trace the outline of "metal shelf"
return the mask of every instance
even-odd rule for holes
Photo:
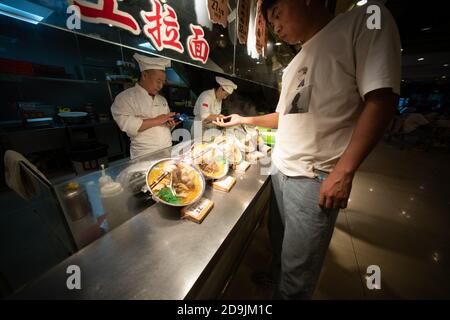
[[[9,81],[20,82],[24,80],[50,81],[68,82],[75,83],[92,83],[90,84],[106,83],[106,80],[101,81],[85,80],[74,79],[60,78],[47,77],[35,76],[20,75],[12,74],[6,74],[0,73],[0,81]]]

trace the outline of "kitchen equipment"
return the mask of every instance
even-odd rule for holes
[[[101,188],[107,184],[113,182],[113,180],[110,175],[106,175],[105,170],[105,165],[103,164],[101,164],[102,171],[102,175],[98,180],[100,188]]]
[[[127,209],[127,202],[128,196],[123,191],[121,184],[112,180],[113,179],[108,179],[109,181],[105,179],[103,184],[100,188],[100,196],[108,224],[108,228],[110,231],[132,217],[134,215]]]
[[[51,117],[45,117],[43,118],[37,118],[29,119],[25,119],[25,123],[27,127],[32,128],[42,128],[51,127],[51,126],[53,123],[53,118]]]
[[[68,153],[70,160],[71,160],[75,170],[78,175],[84,174],[91,171],[95,171],[100,169],[102,164],[107,165],[108,163],[108,146],[104,144],[100,143],[96,141],[86,141],[80,144],[73,146],[68,149]]]
[[[21,118],[24,125],[29,128],[33,128],[40,127],[38,128],[46,127],[50,127],[53,123],[53,117],[55,114],[55,107],[51,105],[47,105],[39,102],[17,102],[17,108]]]
[[[117,60],[116,62],[116,66],[118,67],[120,76],[121,75],[124,75],[133,76],[136,67],[135,63],[121,60]]]
[[[94,122],[98,121],[98,116],[93,103],[86,103],[83,108],[85,112],[87,112],[89,120],[92,122]]]
[[[77,221],[89,215],[92,215],[92,209],[86,192],[84,188],[80,184],[73,182],[69,182],[65,187],[63,191],[63,202],[65,205],[70,218],[73,221]]]
[[[146,177],[148,169],[155,162],[145,161],[134,164],[120,172],[117,177],[116,181],[121,183],[123,187],[133,194],[137,195],[141,193],[147,189],[146,182]]]
[[[58,106],[58,108],[57,106],[58,112],[70,112],[71,110],[71,108],[70,107],[61,105],[62,106]]]
[[[117,75],[113,75],[109,74],[110,75],[106,75],[106,80],[109,81],[114,81],[127,82],[132,83],[133,81],[133,77],[129,75],[120,75],[122,74]]]
[[[89,114],[86,112],[59,112],[58,115],[65,124],[81,124],[86,122],[88,118],[87,115]]]

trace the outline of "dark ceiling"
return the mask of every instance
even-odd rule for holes
[[[417,81],[435,81],[441,83],[448,83],[450,56],[450,14],[448,10],[448,2],[440,0],[417,1],[397,0],[386,0],[386,7],[391,11],[397,23],[401,38],[403,51],[402,68],[402,77],[404,82]]]
[[[393,15],[398,25],[401,36],[403,48],[406,54],[423,54],[433,52],[441,52],[445,51],[450,52],[450,14],[448,8],[448,1],[438,0],[417,1],[405,0],[387,0],[386,5]]]
[[[402,45],[402,77],[404,82],[425,81],[425,82],[436,81],[440,83],[447,83],[450,76],[449,68],[450,60],[450,12],[448,9],[448,1],[440,0],[429,0],[425,1],[411,0],[378,0],[383,2],[393,15],[399,29]],[[327,0],[328,6],[332,12],[336,14],[344,12],[355,6],[358,0]]]

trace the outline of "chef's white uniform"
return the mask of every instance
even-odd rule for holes
[[[221,114],[222,105],[222,101],[217,99],[216,100],[215,89],[210,89],[212,90],[207,90],[201,93],[196,102],[193,113],[195,117],[193,125],[191,129],[191,134],[194,135],[196,128],[202,127],[203,131],[207,129],[216,127],[212,122],[206,123],[202,122],[211,114],[217,115]]]
[[[165,125],[153,127],[141,132],[137,132],[145,119],[154,118],[160,115],[169,113],[170,111],[168,104],[165,98],[159,95],[150,96],[147,91],[137,83],[135,86],[124,91],[117,96],[111,108],[112,115],[121,130],[127,133],[131,141],[130,152],[131,158],[133,158],[168,147],[172,146],[171,129]]]

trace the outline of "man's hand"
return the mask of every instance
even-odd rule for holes
[[[225,117],[224,115],[220,114],[218,115],[214,114],[210,114],[209,116],[202,120],[206,123],[211,123],[217,119],[217,118],[221,118]]]
[[[157,125],[163,125],[170,121],[174,122],[172,118],[172,117],[177,114],[175,112],[171,112],[167,114],[163,114],[156,117],[153,119],[155,120]]]
[[[221,127],[229,127],[238,125],[243,124],[243,117],[237,114],[232,114],[232,115],[224,117],[217,117],[215,121],[213,121],[214,124]]]
[[[174,120],[171,118],[177,113],[173,112],[170,112],[170,113],[157,116],[158,117],[143,120],[142,124],[138,130],[138,132],[142,132],[150,128],[156,127],[157,126],[170,125],[174,124]]]
[[[387,127],[393,118],[398,100],[398,96],[389,88],[385,88],[372,91],[366,94],[364,108],[359,118],[350,142],[343,154],[328,178],[323,181],[320,191],[320,200],[319,205],[323,208],[346,208],[352,185],[354,174],[362,162],[372,150],[381,138]]]
[[[173,128],[181,122],[182,121],[177,121],[173,119],[173,115],[171,119],[167,121],[166,126],[167,126],[171,129]],[[179,115],[179,113],[175,113],[174,115]]]
[[[346,209],[352,186],[352,181],[355,174],[337,170],[333,170],[330,174],[322,183],[320,190],[320,197],[319,206],[323,209]]]

